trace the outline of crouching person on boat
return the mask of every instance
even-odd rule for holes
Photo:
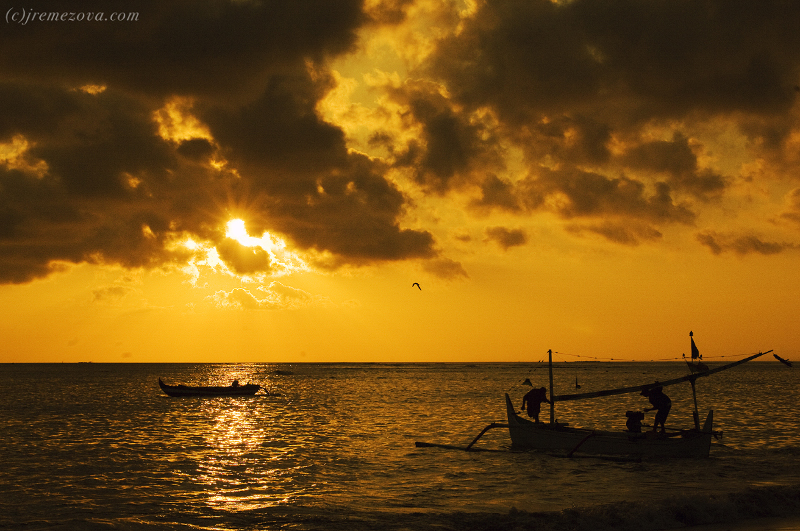
[[[523,397],[522,408],[524,411],[527,403],[527,412],[529,417],[532,417],[538,424],[541,405],[542,402],[551,403],[546,396],[546,387],[542,387],[538,389],[532,389]]]
[[[642,433],[642,422],[644,419],[644,413],[640,411],[626,411],[626,415],[627,419],[626,424],[627,430],[632,433]]]
[[[665,422],[671,408],[671,401],[669,397],[663,393],[663,386],[657,385],[654,387],[644,387],[641,392],[642,396],[646,396],[653,407],[644,409],[645,412],[657,410],[653,425],[653,432],[657,431],[659,426],[661,426],[661,433],[665,434]]]

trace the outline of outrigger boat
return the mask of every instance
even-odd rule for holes
[[[199,396],[253,396],[261,387],[256,384],[238,385],[238,381],[230,386],[206,386],[166,385],[159,377],[159,385],[163,392],[172,397]]]
[[[466,447],[420,442],[415,443],[419,447],[440,447],[473,451],[480,449],[472,447],[489,430],[495,428],[508,428],[513,448],[544,451],[571,457],[576,453],[593,455],[643,457],[709,457],[712,438],[721,435],[713,429],[713,411],[709,411],[702,425],[699,418],[695,380],[741,365],[773,351],[771,350],[749,356],[741,360],[717,367],[696,372],[675,379],[622,388],[575,394],[553,395],[553,376],[552,351],[549,350],[550,422],[535,423],[518,415],[507,392],[505,396],[508,423],[491,423]],[[660,386],[669,386],[688,381],[691,385],[694,402],[694,426],[687,429],[672,430],[668,433],[642,432],[624,430],[614,431],[571,427],[555,420],[555,404],[559,402],[603,397],[638,392]]]
[[[720,434],[713,430],[713,411],[709,411],[701,427],[695,386],[696,379],[732,368],[767,354],[771,351],[755,354],[738,361],[666,381],[628,387],[579,394],[553,395],[552,378],[552,351],[549,351],[551,409],[549,422],[534,423],[518,415],[507,393],[506,400],[509,432],[513,447],[549,451],[565,451],[569,457],[576,452],[598,455],[624,455],[638,457],[709,457],[712,438]],[[570,427],[555,421],[555,403],[573,400],[588,399],[637,392],[647,388],[670,386],[688,381],[691,385],[694,403],[694,427],[687,429],[676,430],[666,434],[660,434],[655,432],[609,431]]]

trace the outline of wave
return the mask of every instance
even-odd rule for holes
[[[345,531],[398,530],[437,531],[663,531],[707,524],[725,524],[763,518],[800,518],[800,484],[795,485],[751,487],[735,493],[711,495],[677,496],[648,503],[618,502],[551,512],[530,512],[513,508],[506,512],[422,512],[412,509],[405,511],[381,511],[346,508],[328,504],[288,507],[268,507],[238,512],[200,511],[208,514],[140,515],[136,518],[97,514],[84,518],[75,516],[63,521],[56,515],[40,521],[19,519],[20,514],[6,514],[0,518],[0,527],[17,525],[26,520],[25,528],[38,531],[64,524],[90,530],[127,529],[139,531],[205,529],[256,529],[275,529]]]
[[[375,530],[387,531],[404,529],[448,531],[508,531],[513,530],[562,531],[662,531],[707,524],[723,524],[761,518],[800,518],[800,489],[800,485],[751,487],[739,492],[715,495],[678,496],[648,503],[619,502],[552,512],[529,512],[513,508],[505,513],[477,513],[465,511],[452,513],[414,512],[362,512],[356,514],[334,510],[327,513],[323,521],[314,516],[301,517],[288,526],[295,529],[360,530]]]

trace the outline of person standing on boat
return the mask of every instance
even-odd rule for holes
[[[534,418],[535,422],[539,423],[539,415],[542,402],[551,403],[546,396],[546,387],[542,387],[538,389],[532,389],[523,397],[522,408],[524,411],[527,403],[527,410],[528,416]]]
[[[654,421],[653,427],[653,431],[657,431],[660,424],[661,428],[661,434],[665,433],[665,422],[671,408],[671,401],[669,397],[664,394],[662,386],[658,385],[651,388],[644,387],[641,393],[644,396],[648,397],[649,401],[653,407],[644,409],[645,412],[657,410]]]

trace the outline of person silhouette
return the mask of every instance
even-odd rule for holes
[[[668,396],[664,394],[663,387],[656,382],[655,387],[644,387],[641,392],[642,396],[646,396],[653,407],[644,409],[645,412],[657,410],[653,425],[653,432],[657,431],[659,426],[661,426],[661,434],[665,433],[665,422],[671,408],[671,401]]]
[[[539,415],[542,402],[551,403],[546,396],[546,387],[542,387],[537,389],[535,388],[529,391],[523,398],[522,409],[525,410],[527,405],[527,410],[528,416],[533,418],[537,424],[539,421]]]

